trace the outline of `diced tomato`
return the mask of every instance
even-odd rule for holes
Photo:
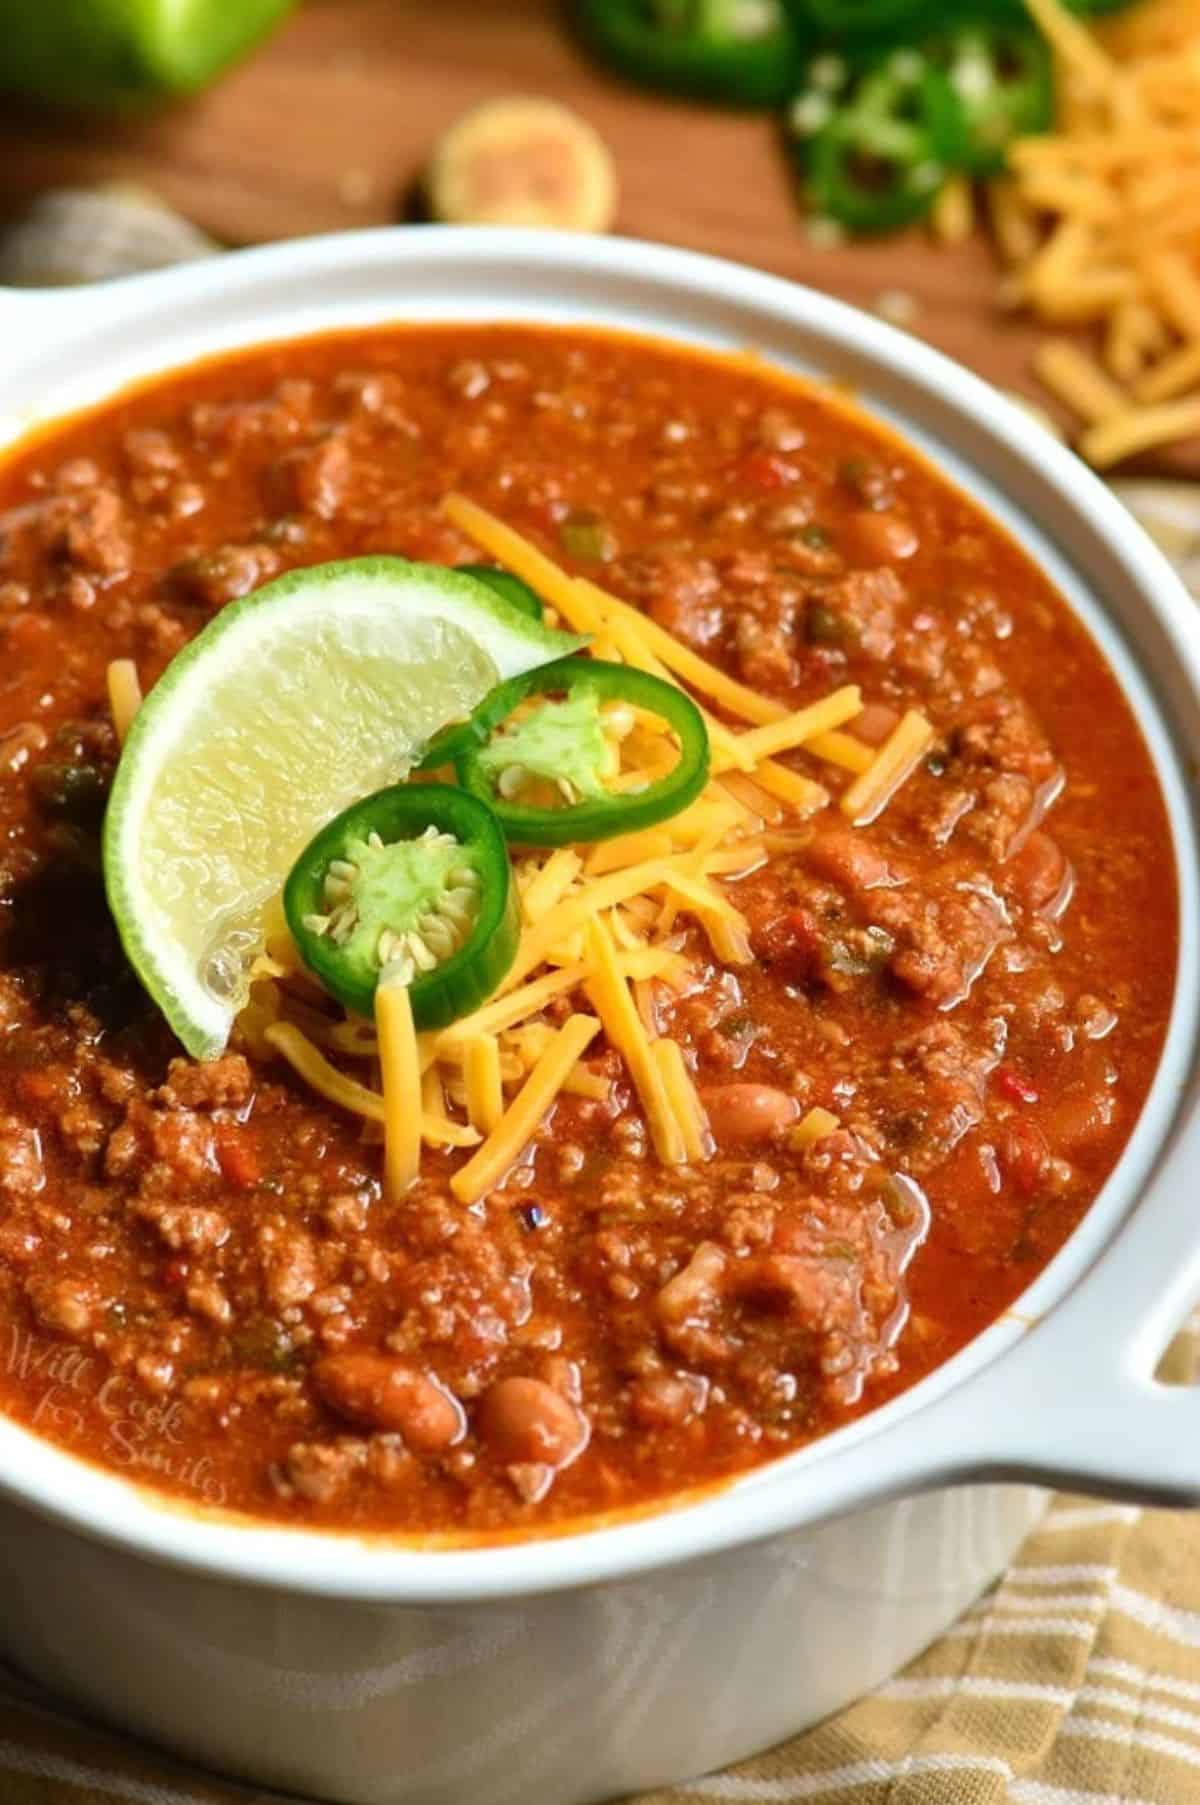
[[[165,1261],[161,1269],[161,1280],[165,1288],[173,1290],[183,1289],[190,1275],[190,1263],[186,1258],[175,1257]]]
[[[995,1085],[1000,1094],[1011,1101],[1029,1105],[1037,1104],[1040,1099],[1040,1092],[1028,1079],[1015,1068],[1008,1066],[1001,1066],[996,1071],[994,1078]]]
[[[777,970],[784,979],[799,983],[813,977],[819,969],[824,943],[823,937],[815,919],[807,909],[795,908],[768,921],[754,932],[754,949],[763,960]]]
[[[229,1184],[239,1189],[253,1188],[261,1180],[261,1169],[256,1152],[238,1129],[219,1129],[216,1136],[216,1147],[218,1162],[223,1176]]]
[[[793,464],[776,453],[764,450],[758,450],[748,454],[736,466],[736,479],[742,484],[770,493],[786,487],[797,480],[799,473]]]

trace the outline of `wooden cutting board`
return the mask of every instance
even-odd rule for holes
[[[562,8],[551,0],[310,0],[257,56],[200,99],[150,118],[115,122],[37,113],[0,101],[0,209],[12,214],[45,186],[121,178],[147,185],[221,240],[243,243],[412,218],[421,169],[438,134],[467,107],[498,92],[546,93],[576,107],[599,128],[616,155],[621,186],[619,231],[739,259],[873,308],[888,290],[913,297],[911,328],[995,383],[1047,401],[1028,371],[1036,330],[995,306],[996,264],[982,235],[953,252],[933,245],[923,231],[828,249],[809,242],[776,122],[671,101],[627,87],[590,63],[570,37]],[[1200,473],[1200,447],[1160,459],[1157,467]]]

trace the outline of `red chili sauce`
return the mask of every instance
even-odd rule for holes
[[[1053,587],[1000,527],[917,455],[857,414],[751,367],[599,332],[460,326],[374,330],[240,353],[151,383],[17,447],[0,471],[0,1406],[79,1455],[182,1496],[296,1524],[412,1532],[519,1532],[679,1494],[794,1450],[911,1384],[956,1352],[1017,1298],[1073,1232],[1120,1155],[1154,1076],[1171,1002],[1177,931],[1172,849],[1161,794],[1139,729],[1104,659]],[[933,750],[872,826],[853,829],[834,806],[802,823],[778,822],[779,849],[729,890],[750,922],[756,962],[727,971],[682,917],[703,982],[662,1005],[709,1114],[717,1152],[707,1164],[660,1167],[619,1055],[598,1039],[589,1058],[613,1080],[608,1103],[565,1093],[501,1188],[465,1210],[446,1187],[455,1154],[427,1152],[420,1181],[398,1206],[383,1201],[380,1147],[350,1118],[238,1044],[208,1066],[186,1059],[124,964],[98,875],[97,831],[117,753],[104,690],[109,659],[134,658],[147,686],[213,613],[284,569],[378,550],[454,565],[480,554],[438,511],[446,491],[459,489],[754,689],[795,707],[849,681],[863,687],[860,737],[878,743],[910,706],[935,726]],[[792,1144],[797,1116],[820,1104],[840,1126],[811,1146]],[[837,790],[847,776],[797,752],[781,759]]]

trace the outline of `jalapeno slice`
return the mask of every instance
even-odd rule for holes
[[[495,815],[480,799],[448,785],[397,785],[361,799],[328,824],[300,855],[284,887],[284,910],[302,960],[332,995],[347,1007],[370,1017],[381,974],[407,985],[417,1028],[438,1029],[473,1011],[495,990],[515,958],[520,928],[506,842]]]
[[[604,839],[662,822],[684,809],[707,784],[710,760],[707,730],[696,705],[679,689],[632,667],[589,658],[570,657],[501,684],[472,715],[473,743],[455,762],[463,789],[492,806],[508,840],[525,845],[555,845]],[[620,755],[615,737],[623,704],[663,720],[678,743],[678,758],[667,774],[636,790],[614,790],[606,786],[616,776]],[[522,795],[540,784],[560,793],[563,806],[537,806]],[[509,718],[533,697],[545,699],[513,721]]]
[[[473,564],[457,567],[460,573],[472,577],[488,586],[492,591],[534,620],[543,621],[544,609],[540,599],[533,590],[518,577],[502,568],[480,564]]]
[[[1054,79],[1051,53],[1040,33],[1017,20],[964,19],[925,41],[922,51],[947,79],[961,114],[962,144],[954,161],[974,174],[992,174],[1003,167],[1008,144],[1018,136],[1046,131],[1054,117]]]
[[[781,103],[794,86],[798,46],[782,0],[578,0],[577,15],[582,34],[595,53],[612,67],[640,83],[686,96],[748,107],[768,107]]]
[[[878,37],[895,34],[920,21],[928,0],[790,0],[790,11],[802,26],[820,34],[835,37]]]
[[[816,211],[857,232],[885,231],[919,218],[929,209],[950,165],[961,151],[963,132],[961,111],[946,77],[923,52],[902,48],[850,57],[840,52],[826,52],[809,60],[805,83],[788,113]]]
[[[476,564],[456,567],[460,573],[475,578],[531,618],[540,622],[545,618],[542,601],[529,586],[507,570],[493,566]],[[453,764],[455,759],[472,743],[473,736],[469,721],[460,720],[447,724],[431,739],[416,769],[420,772],[438,771]]]

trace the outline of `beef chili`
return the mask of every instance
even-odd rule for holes
[[[1173,856],[1162,797],[1138,726],[1103,658],[1052,586],[1001,528],[915,453],[822,390],[797,387],[759,365],[599,332],[463,325],[371,330],[258,349],[167,376],[25,441],[0,466],[0,824],[0,1407],[74,1453],[195,1502],[295,1524],[400,1532],[521,1533],[713,1484],[810,1441],[928,1374],[1003,1312],[1071,1235],[1121,1153],[1156,1070],[1171,1001],[1177,941]],[[462,1148],[425,1144],[411,1189],[387,1194],[378,1129],[314,1091],[248,1013],[219,1059],[187,1059],[126,965],[99,880],[98,832],[119,750],[105,687],[111,660],[132,659],[145,689],[216,612],[286,570],[373,552],[463,567],[490,557],[446,494],[457,491],[596,591],[628,602],[678,646],[786,713],[854,684],[862,706],[825,744],[784,746],[775,790],[716,754],[753,726],[683,678],[707,713],[716,781],[754,833],[755,859],[709,876],[745,933],[721,936],[694,896],[650,889],[611,928],[672,955],[676,979],[631,979],[634,1014],[699,1102],[687,1158],[662,1159],[628,1051],[601,1027],[510,1167],[464,1202]],[[926,733],[870,820],[838,803],[908,717]],[[513,1029],[506,1062],[604,1000],[595,970]],[[619,618],[595,649],[618,664],[641,644]],[[560,851],[542,845],[513,866],[526,886]],[[582,846],[577,890],[616,865]]]

